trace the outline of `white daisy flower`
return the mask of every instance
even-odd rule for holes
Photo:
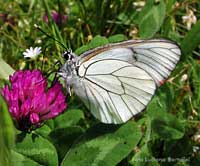
[[[30,47],[28,50],[27,48],[25,52],[23,52],[24,58],[36,59],[37,57],[41,52],[41,47],[34,47],[36,48]]]
[[[145,6],[146,2],[144,1],[139,1],[137,2],[133,2],[133,6],[137,8],[136,11],[139,11],[137,12],[141,11],[144,6]]]
[[[133,2],[133,5],[136,7],[141,7],[145,6],[146,2],[144,1],[141,1],[137,2]]]
[[[183,23],[185,23],[187,27],[188,31],[189,29],[190,31],[192,24],[196,24],[197,20],[196,16],[195,16],[193,11],[191,10],[189,10],[188,9],[187,14],[188,15],[182,16]]]
[[[184,82],[188,79],[188,75],[187,74],[183,74],[180,81],[183,82]]]

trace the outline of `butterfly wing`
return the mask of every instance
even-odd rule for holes
[[[77,60],[78,74],[78,79],[74,77],[73,87],[75,92],[84,102],[87,107],[91,110],[92,114],[102,122],[107,123],[114,123],[116,124],[125,122],[135,115],[143,110],[151,99],[157,86],[161,85],[175,67],[180,57],[181,52],[178,46],[174,43],[170,41],[161,39],[155,39],[151,40],[131,40],[119,43],[110,44],[90,50],[80,55],[78,62]]]
[[[73,88],[76,94],[83,100],[85,104],[96,118],[105,123],[114,123],[116,124],[125,122],[135,115],[143,110],[151,99],[155,91],[156,87],[155,83],[151,76],[144,70],[125,61],[118,59],[114,59],[91,59],[82,63],[78,70],[78,74],[80,79],[73,84]]]
[[[171,41],[162,39],[154,39],[152,40],[131,40],[119,43],[104,45],[106,46],[96,48],[92,50],[90,50],[80,55],[80,64],[84,62],[89,60],[110,59],[115,59],[122,60],[135,65],[144,70],[154,79],[158,87],[159,86],[160,86],[170,74],[171,72],[175,67],[180,58],[181,53],[180,49],[177,45],[177,44]]]

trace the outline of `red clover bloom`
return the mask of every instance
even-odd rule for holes
[[[53,19],[56,24],[61,24],[62,22],[62,24],[66,22],[67,18],[67,15],[61,14],[53,10],[51,13],[51,15]],[[48,17],[46,14],[43,16],[43,20],[48,23],[49,19],[48,21]]]
[[[9,111],[16,124],[17,128],[24,131],[29,131],[37,127],[40,127],[44,121],[55,117],[61,113],[65,110],[67,106],[65,101],[65,97],[62,91],[62,87],[60,83],[56,82],[53,86],[47,89],[47,81],[39,70],[28,70],[24,71],[16,71],[13,76],[10,77],[11,89],[7,84],[1,91],[1,92],[7,102],[9,109]]]

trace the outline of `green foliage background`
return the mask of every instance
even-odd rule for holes
[[[123,166],[161,165],[165,166],[173,165],[178,166],[199,165],[200,161],[200,82],[200,1],[196,0],[147,0],[144,7],[133,5],[139,1],[127,0],[50,0],[0,0],[0,84],[2,88],[7,81],[8,76],[16,70],[23,69],[40,69],[46,74],[53,70],[58,70],[59,66],[55,65],[55,61],[62,60],[61,55],[65,49],[58,43],[36,29],[33,24],[38,25],[51,36],[73,50],[77,55],[89,49],[109,43],[132,39],[167,38],[176,42],[180,45],[182,52],[181,60],[167,82],[157,90],[156,95],[143,112],[125,124],[121,125],[109,125],[103,124],[93,117],[78,98],[73,95],[68,101],[68,108],[65,113],[52,120],[48,121],[40,128],[30,133],[24,133],[14,128],[4,100],[0,97],[0,166],[13,165],[35,166],[42,165],[53,166],[60,165],[65,166],[69,165],[80,166],[111,166],[115,165]],[[31,46],[42,46],[42,55],[33,61],[25,60],[22,53]],[[182,19],[189,11],[193,11],[198,21],[188,30]],[[51,17],[51,10],[67,15],[67,20],[57,25]],[[42,18],[46,13],[49,17],[48,23]],[[53,73],[49,78],[50,83],[53,78]],[[186,75],[187,79],[183,80]]]

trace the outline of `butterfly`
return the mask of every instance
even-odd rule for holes
[[[155,92],[156,88],[163,84],[180,59],[181,51],[178,45],[170,40],[160,39],[153,39],[149,40],[130,40],[98,47],[83,53],[79,56],[76,55],[70,51],[66,51],[63,55],[65,62],[60,69],[59,73],[65,80],[67,90],[71,95],[71,88],[79,98],[80,98],[95,117],[104,123],[113,124],[118,124],[127,122],[130,118],[144,110],[147,105],[150,101]]]

